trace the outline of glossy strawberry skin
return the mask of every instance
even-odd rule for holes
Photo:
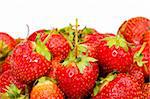
[[[32,89],[32,90],[30,94],[30,99],[64,99],[63,93],[61,91],[56,84],[55,84],[51,82],[43,82],[45,83],[35,85]]]
[[[76,66],[76,64],[72,63],[68,66],[63,66],[58,68],[57,71],[57,77],[59,86],[61,89],[67,96],[69,98],[75,99],[82,98],[85,96],[87,96],[90,92],[91,94],[92,89],[94,86],[96,80],[98,76],[99,71],[98,66],[96,63],[90,63],[90,66],[88,66],[84,69],[83,74],[81,74]]]
[[[24,83],[20,82],[17,80],[16,79],[14,75],[13,77],[11,70],[9,70],[4,72],[3,72],[1,76],[0,74],[0,92],[4,93],[5,92],[4,88],[5,90],[7,85],[8,86],[13,83],[19,88],[23,90],[24,89],[26,85]]]
[[[50,68],[51,62],[46,59],[45,57],[38,53],[34,51],[34,46],[33,42],[29,41],[25,41],[20,44],[13,50],[11,63],[12,69],[11,67],[13,75],[15,75],[18,80],[23,82],[28,83],[35,80],[40,77],[46,74]]]
[[[70,50],[70,46],[66,39],[60,34],[55,34],[51,35],[51,36],[46,44],[46,45],[52,54],[53,55],[53,59],[57,58],[61,58],[58,60],[63,60],[67,57]]]
[[[56,58],[60,60],[60,61],[65,59],[67,57],[70,50],[70,46],[66,39],[60,34],[52,34],[51,36],[46,43],[46,45],[49,50],[52,54],[54,59]],[[40,30],[33,33],[33,34],[29,36],[28,40],[35,41],[37,34],[40,34],[42,42],[43,40],[44,42],[45,38],[49,35],[45,33],[47,30]]]
[[[106,41],[102,41],[100,45],[99,46],[98,51],[99,49],[98,54],[98,58],[100,65],[104,72],[104,74],[110,73],[111,72],[115,70],[117,70],[119,72],[127,72],[129,68],[132,63],[132,57],[130,49],[126,52],[123,48],[119,47],[120,48],[117,48],[113,45],[110,49],[107,45],[106,47],[107,42]]]
[[[87,46],[88,54],[88,56],[92,57],[96,59],[98,59],[98,50],[100,49],[98,49],[102,39],[107,36],[110,35],[114,36],[114,34],[108,33],[104,34],[98,33],[96,30],[94,33],[86,35],[84,38],[84,42],[82,44],[86,46]]]
[[[135,17],[133,18],[132,18],[124,22],[121,26],[119,30],[119,33],[123,35],[127,41],[134,44],[134,45],[138,45],[144,43],[140,41],[144,40],[143,39],[143,35],[145,35],[145,32],[149,30],[150,28],[149,29],[150,25],[150,20],[146,18],[142,17]]]
[[[92,96],[94,97],[91,99],[129,99],[138,98],[142,99],[143,95],[142,97],[142,91],[140,85],[131,77],[126,74],[120,73],[122,74],[118,74],[116,78],[112,81],[110,82],[102,88],[96,96]]]

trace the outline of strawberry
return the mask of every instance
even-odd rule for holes
[[[135,49],[133,52],[134,56],[133,54],[133,60],[134,64],[137,64],[134,66],[138,66],[136,67],[143,70],[142,71],[144,75],[145,79],[149,78],[150,74],[150,52],[148,44],[145,42],[144,41],[143,45],[136,48]]]
[[[35,41],[38,33],[39,34],[41,35],[41,36],[45,34],[43,33],[50,31],[48,30],[43,29],[36,31],[31,34],[28,38],[28,40]],[[44,40],[46,38],[45,36]]]
[[[16,47],[13,51],[11,55],[12,55],[11,66],[13,76],[14,74],[18,80],[22,82],[28,83],[35,80],[40,77],[46,74],[50,68],[51,62],[51,55],[48,50],[48,49],[43,42],[42,43],[39,39],[35,42],[29,41],[25,41],[16,46]]]
[[[144,98],[145,99],[150,99],[150,82],[146,83],[144,83],[142,87]]]
[[[150,20],[144,17],[135,17],[133,18],[132,18],[124,22],[120,27],[118,31],[119,34],[124,36],[125,39],[129,42],[135,44],[133,45],[138,45],[144,43],[140,41],[143,40],[143,37],[148,30],[150,30]]]
[[[70,50],[70,46],[66,39],[65,40],[64,36],[58,33],[56,32],[58,31],[52,30],[53,31],[47,30],[40,30],[33,33],[33,34],[29,36],[28,40],[35,41],[37,34],[39,34],[41,39],[41,41],[47,40],[46,45],[49,50],[52,54],[54,60],[56,58],[60,60],[60,61],[65,59],[67,57]]]
[[[30,99],[64,99],[63,93],[61,91],[55,83],[47,79],[50,79],[46,77],[41,77],[38,81],[38,83],[33,87],[31,92],[30,95]]]
[[[101,78],[101,81],[97,82],[96,87],[95,86],[94,91],[92,95],[92,99],[132,99],[136,98],[138,99],[142,99],[142,91],[140,85],[129,75],[122,73],[118,74],[114,74],[110,73],[106,78]]]
[[[0,59],[4,57],[15,47],[16,43],[15,39],[13,39],[10,35],[6,34],[8,33],[0,32]]]
[[[0,92],[4,93],[6,90],[5,90],[7,86],[8,86],[13,83],[18,87],[18,88],[23,89],[25,88],[25,84],[17,80],[16,81],[16,77],[12,75],[12,71],[11,70],[7,70],[9,71],[4,71],[6,72],[2,73],[2,75],[0,75],[0,84],[1,88],[0,86]]]
[[[66,95],[70,98],[80,98],[86,96],[90,93],[89,90],[91,90],[93,87],[98,76],[98,65],[96,63],[90,62],[88,66],[83,69],[83,71],[79,70],[79,64],[77,67],[76,63],[73,62],[71,63],[70,64],[66,66],[58,67],[57,72],[57,77],[59,85],[59,86]],[[84,63],[83,66],[85,65]],[[83,68],[82,66],[81,68]]]
[[[142,68],[139,68],[136,64],[132,64],[132,65],[129,70],[128,72],[132,77],[133,75],[133,78],[137,80],[138,83],[142,86],[144,82],[144,76]]]
[[[61,65],[62,66],[58,66],[56,73],[57,78],[58,82],[60,88],[68,98],[79,99],[79,98],[83,98],[88,95],[91,91],[93,87],[98,76],[99,72],[98,64],[96,63],[96,59],[93,58],[88,56],[87,54],[85,55],[82,53],[86,51],[86,47],[83,46],[79,44],[78,39],[78,22],[76,22],[75,32],[75,36],[74,46],[69,55]]]
[[[119,35],[113,36],[107,35],[109,36],[105,37],[102,39],[98,49],[98,58],[100,65],[104,72],[104,74],[110,73],[111,72],[115,70],[117,70],[119,72],[127,72],[128,70],[128,69],[132,63],[132,57],[131,52],[125,40],[121,37]]]

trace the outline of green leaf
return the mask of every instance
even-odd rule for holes
[[[94,90],[93,91],[94,96],[95,96],[99,93],[100,89],[98,86],[95,86]]]
[[[128,49],[128,46],[126,40],[122,37],[118,35],[116,36],[110,36],[106,37],[103,39],[101,40],[103,41],[107,41],[106,47],[107,45],[110,49],[112,46],[115,46],[116,49],[120,48],[119,47],[123,48],[127,53]]]
[[[93,33],[93,29],[85,27],[82,31],[83,34],[89,34]]]
[[[85,68],[85,67],[90,65],[90,62],[96,62],[97,60],[91,57],[85,56],[87,55],[84,55],[80,56],[81,59],[82,60],[76,63],[80,72],[80,73],[84,73],[83,72]]]
[[[6,86],[6,91],[5,96],[9,97],[11,99],[18,99],[21,95],[21,90],[20,90],[15,86],[17,85],[11,84],[8,86]]]
[[[44,30],[44,33],[49,34],[51,33],[51,30]]]
[[[75,60],[74,51],[70,51],[68,56],[64,61],[62,64],[62,65],[66,66],[72,62],[76,61]]]
[[[42,55],[49,61],[51,60],[51,54],[46,46],[40,39],[39,35],[37,35],[36,40],[36,49],[35,47],[36,52]]]
[[[87,46],[82,44],[79,44],[78,47],[78,53],[81,54],[84,52],[87,52]]]

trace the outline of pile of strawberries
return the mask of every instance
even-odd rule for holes
[[[56,28],[49,30],[44,29],[36,31],[28,37],[24,39],[15,39],[6,33],[0,32],[0,99],[150,99],[150,20],[146,18],[142,17],[136,17],[128,20],[123,23],[119,28],[117,33],[100,33],[94,29],[85,27],[80,29],[77,19],[75,25],[70,25],[60,29]]]

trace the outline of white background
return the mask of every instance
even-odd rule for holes
[[[30,27],[30,33],[31,33],[36,30],[45,28],[60,27],[67,25],[70,23],[74,23],[75,19],[76,18],[80,19],[79,20],[80,25],[85,26],[85,25],[91,27],[95,28],[100,32],[104,33],[107,32],[112,33],[116,33],[118,28],[124,20],[137,16],[143,16],[149,18],[150,18],[150,0],[0,0],[0,31],[9,33],[12,36],[17,38],[18,37],[26,37],[27,33],[27,29],[26,25],[27,23]]]

